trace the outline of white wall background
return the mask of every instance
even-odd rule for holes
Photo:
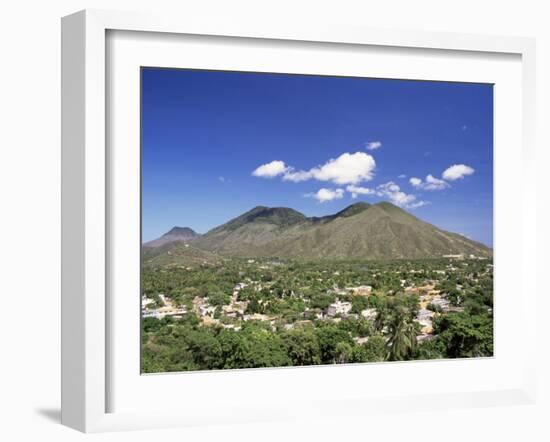
[[[465,440],[550,440],[550,431],[547,422],[550,411],[550,382],[541,375],[539,404],[535,406],[513,407],[372,416],[362,419],[239,426],[94,435],[88,437],[59,425],[60,283],[60,17],[84,8],[166,11],[170,13],[225,16],[246,15],[252,20],[320,22],[357,24],[383,28],[399,28],[532,36],[538,39],[538,129],[539,151],[537,189],[539,193],[539,275],[542,282],[545,272],[543,250],[548,250],[548,235],[542,228],[550,223],[545,202],[548,198],[548,172],[550,138],[547,128],[550,121],[550,14],[546,9],[548,2],[532,0],[513,1],[479,0],[444,1],[438,0],[395,0],[391,1],[355,0],[324,1],[294,0],[249,1],[243,0],[170,1],[166,0],[52,0],[13,0],[0,5],[0,205],[0,293],[2,301],[0,316],[0,438],[6,441],[43,439],[65,441],[82,440],[87,437],[103,441],[138,441],[159,438],[198,440],[331,440],[356,439],[461,441]],[[540,284],[540,304],[533,307],[533,314],[540,317],[540,374],[550,373],[550,333],[542,320],[550,306],[548,289]],[[521,185],[520,175],[509,177]]]

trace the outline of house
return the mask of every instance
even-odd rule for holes
[[[427,284],[423,286],[418,287],[418,290],[428,293],[433,290],[435,289],[435,285],[432,281],[432,283]]]
[[[332,291],[337,295],[348,295],[350,289],[346,288],[340,288],[336,285],[334,285]]]
[[[158,309],[151,310],[143,309],[142,314],[143,318],[152,317],[159,319],[169,316],[176,318],[180,318],[187,313],[187,309],[183,306],[179,308],[176,307],[169,303],[167,305]]]
[[[361,314],[365,319],[370,320],[375,320],[377,315],[377,309],[373,308],[369,308],[361,311]]]
[[[372,286],[366,285],[360,285],[362,286],[354,287],[347,287],[346,290],[351,292],[356,295],[365,296],[369,295],[372,291]]]
[[[223,307],[222,305],[222,310],[225,315],[229,317],[236,318],[237,316],[237,312],[232,305],[224,305]]]
[[[257,321],[266,321],[272,319],[266,315],[257,313],[253,313],[255,314],[248,315],[244,315],[243,319],[246,321],[252,320]]]
[[[447,312],[451,306],[450,301],[439,296],[435,296],[431,301],[430,304],[437,306],[439,306],[443,311]]]
[[[345,315],[351,311],[352,305],[350,302],[342,302],[338,300],[334,303],[330,304],[327,309],[327,316],[333,317],[339,314],[344,315]]]
[[[203,324],[207,326],[216,325],[220,323],[219,319],[215,319],[209,316],[203,316],[201,319]]]
[[[434,312],[424,308],[419,310],[419,312],[415,320],[422,326],[421,331],[422,335],[432,334],[433,330],[433,318],[435,314]]]
[[[234,324],[223,324],[223,328],[225,329],[237,331],[241,330],[241,327]]]
[[[226,316],[235,318],[235,317],[244,315],[244,311],[246,310],[247,302],[234,302],[231,304],[222,306],[222,310],[223,312]]]
[[[416,319],[418,322],[429,321],[431,324],[431,321],[435,313],[433,311],[426,309],[420,309],[417,315]]]
[[[142,308],[146,307],[151,304],[154,303],[154,300],[149,298],[145,295],[143,295],[142,298],[142,303],[141,301]]]
[[[372,286],[368,285],[362,285],[358,287],[357,286],[355,293],[359,295],[367,295],[371,293],[372,291]]]
[[[142,314],[143,318],[146,318],[151,317],[159,319],[162,317],[159,311],[155,310],[150,310],[152,311],[143,311]]]

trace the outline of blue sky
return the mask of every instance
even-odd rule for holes
[[[493,165],[493,90],[492,85],[355,78],[144,68],[142,72],[142,221],[144,241],[156,238],[174,226],[189,226],[201,234],[258,205],[291,207],[309,216],[320,216],[336,212],[355,202],[391,201],[420,218],[437,226],[492,245]]]

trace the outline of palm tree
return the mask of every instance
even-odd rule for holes
[[[378,307],[378,311],[374,322],[374,326],[375,330],[379,332],[382,331],[387,324],[390,318],[390,314],[389,309],[384,305],[382,305]]]
[[[390,336],[388,342],[389,349],[388,354],[388,360],[397,361],[406,359],[411,356],[416,347],[417,324],[401,312],[396,314],[390,324]]]

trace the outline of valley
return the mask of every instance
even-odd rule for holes
[[[309,262],[289,260],[226,258],[214,264],[145,268],[142,277],[142,365],[143,372],[203,370],[219,369],[424,359],[491,356],[493,339],[492,312],[492,260],[483,258],[467,259],[458,257],[427,260],[364,261],[358,260]]]
[[[175,227],[159,238],[143,245],[141,282],[142,328],[142,369],[145,373],[434,359],[493,356],[493,266],[491,249],[457,234],[447,232],[420,220],[390,203],[357,203],[333,215],[320,218],[307,217],[293,209],[258,207],[202,235],[189,228]]]

